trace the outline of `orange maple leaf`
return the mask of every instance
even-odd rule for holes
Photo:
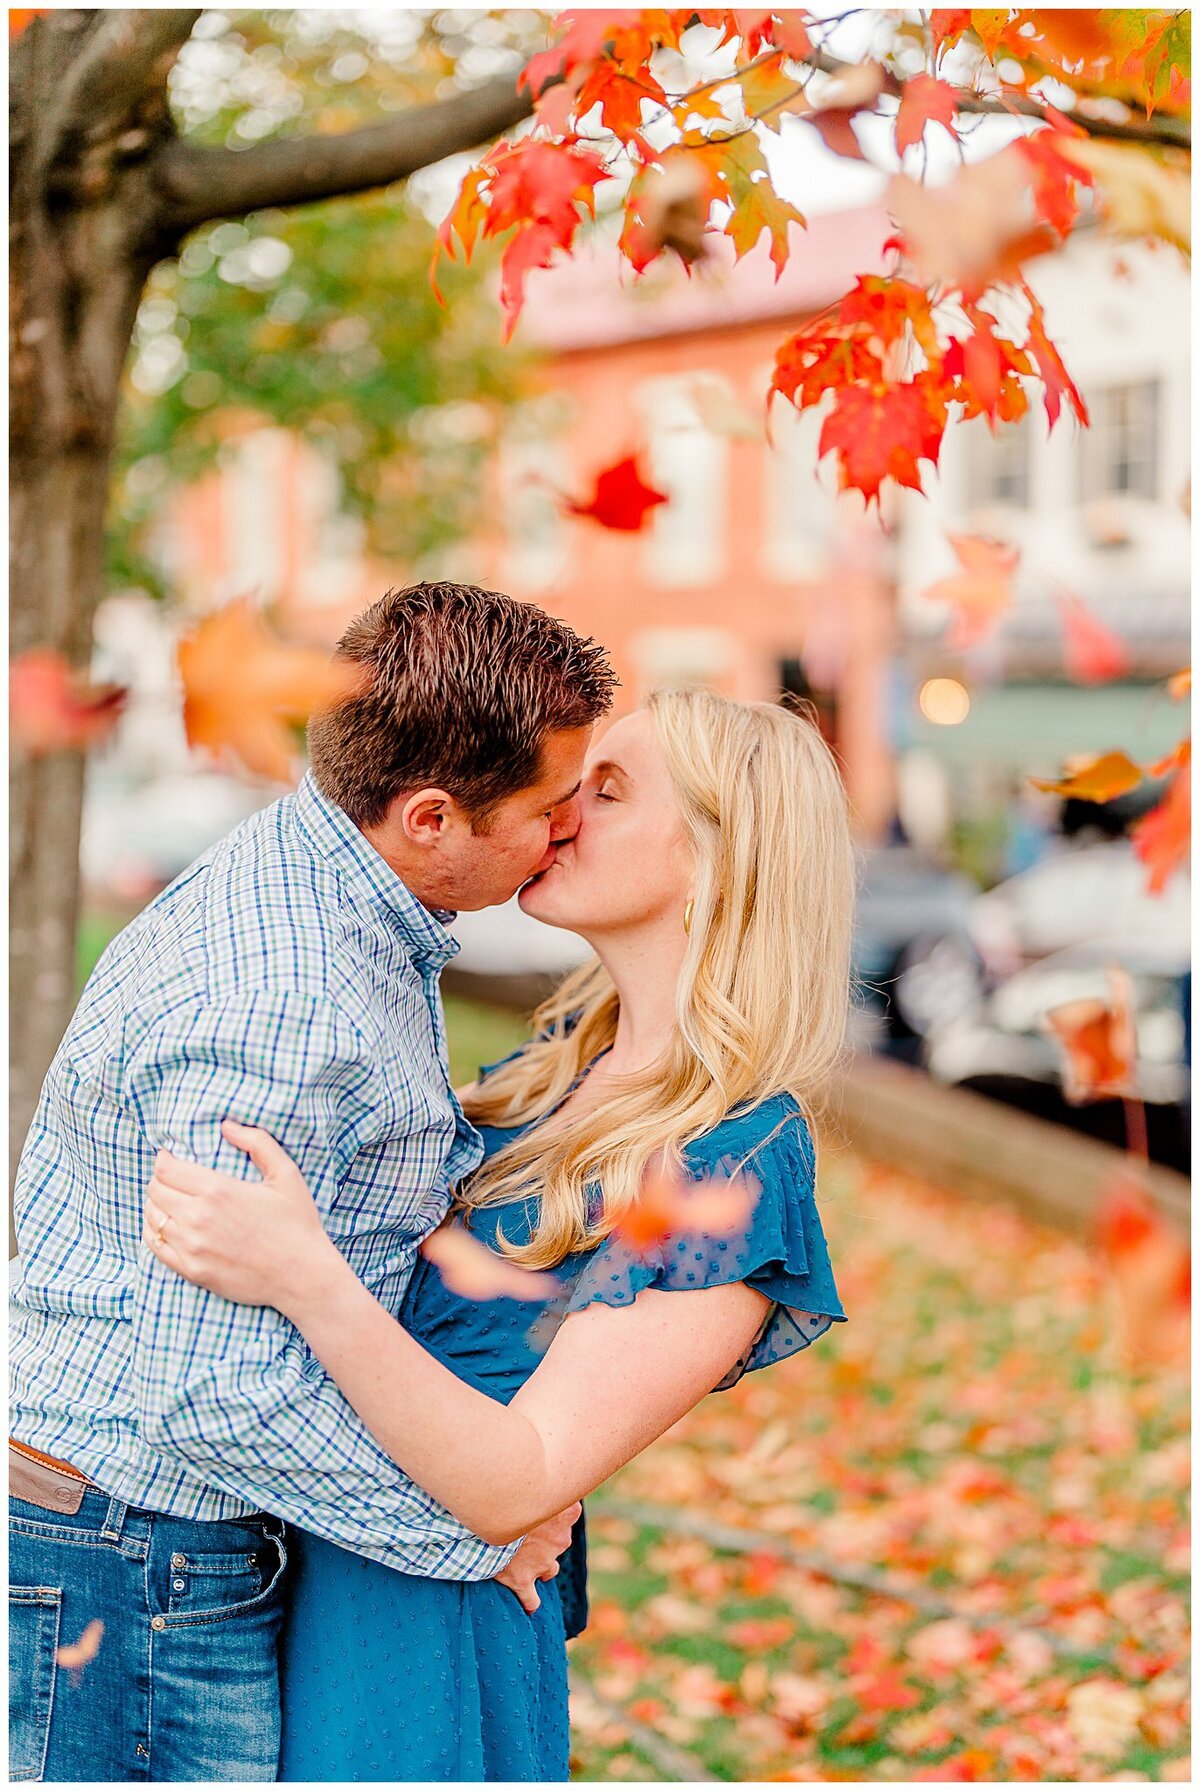
[[[938,123],[957,138],[954,122],[957,100],[956,90],[948,83],[932,75],[920,73],[904,81],[895,128],[896,151],[901,154],[921,141],[928,123]]]
[[[97,1657],[106,1627],[101,1619],[93,1619],[87,1624],[77,1642],[59,1646],[55,1652],[57,1663],[71,1671],[73,1683],[78,1687],[81,1680],[83,1668]]]
[[[669,1237],[684,1233],[690,1236],[722,1237],[745,1229],[757,1197],[757,1187],[743,1175],[723,1180],[712,1178],[695,1183],[670,1175],[658,1167],[646,1173],[636,1202],[621,1216],[614,1229],[633,1254],[645,1256],[653,1253]]]
[[[1060,1005],[1046,1014],[1044,1024],[1064,1054],[1063,1093],[1072,1105],[1112,1097],[1136,1098],[1136,1037],[1134,1025],[1132,984],[1126,972],[1113,965],[1107,971],[1110,994],[1109,1001],[1082,999]]]
[[[1098,803],[1107,802],[1135,788],[1142,779],[1142,770],[1121,750],[1106,753],[1074,755],[1066,760],[1062,776],[1056,779],[1028,779],[1033,786],[1046,792]]]
[[[1055,594],[1063,625],[1064,662],[1068,675],[1077,682],[1087,684],[1105,683],[1121,676],[1128,670],[1131,660],[1129,649],[1123,639],[1099,621],[1077,595],[1064,591]]]
[[[55,9],[49,8],[38,8],[34,9],[9,9],[8,16],[8,24],[10,43],[23,33],[33,20],[50,12]]]
[[[819,402],[826,390],[846,387],[864,382],[878,384],[883,382],[883,366],[880,357],[859,336],[842,333],[813,333],[802,330],[785,341],[777,351],[771,390],[787,398],[800,410]]]
[[[1019,558],[1018,550],[986,537],[946,534],[960,565],[959,572],[936,581],[923,591],[925,598],[950,604],[954,614],[948,643],[959,649],[976,644],[989,633],[1001,615],[1012,606],[1012,582]]]
[[[1192,681],[1190,666],[1182,668],[1171,676],[1167,683],[1168,696],[1177,701],[1182,700],[1190,694]]]
[[[116,685],[89,686],[83,676],[71,670],[63,656],[50,649],[32,649],[16,657],[10,665],[10,713],[13,739],[32,757],[65,750],[88,750],[112,732],[128,699],[128,690]]]
[[[487,1301],[503,1297],[520,1301],[548,1301],[560,1290],[560,1280],[547,1272],[528,1269],[495,1251],[474,1236],[459,1221],[447,1221],[426,1237],[420,1247],[421,1254],[435,1266],[447,1288],[461,1297],[476,1301]]]
[[[248,599],[236,600],[204,619],[178,646],[177,657],[184,688],[184,724],[190,746],[205,748],[219,757],[235,754],[247,771],[283,784],[292,780],[300,756],[289,725],[299,726],[315,711],[351,694],[361,684],[361,669],[330,658],[324,651],[287,644],[274,637]]]
[[[638,457],[634,453],[597,473],[592,493],[586,501],[564,500],[564,509],[570,514],[591,519],[606,529],[627,532],[641,532],[649,514],[656,507],[669,501],[668,496],[646,482],[639,468]]]

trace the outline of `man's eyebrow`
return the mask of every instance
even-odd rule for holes
[[[581,781],[577,781],[571,790],[553,800],[550,806],[555,807],[560,806],[566,802],[571,800],[579,791],[581,787]]]

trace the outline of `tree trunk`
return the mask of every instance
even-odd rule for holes
[[[268,143],[247,151],[204,149],[177,139],[165,94],[170,67],[199,15],[199,8],[49,10],[21,34],[11,53],[10,146],[11,393],[10,414],[11,651],[50,647],[80,672],[88,668],[95,611],[102,595],[105,514],[121,377],[146,276],[197,223],[261,206],[295,204],[387,184],[509,128],[530,111],[530,96],[506,76],[352,132]],[[31,760],[13,743],[10,882],[11,1026],[10,1171],[15,1169],[46,1071],[73,1010],[79,836],[85,769],[82,754],[63,752]]]
[[[102,593],[105,513],[120,381],[148,269],[173,245],[161,233],[146,153],[170,130],[162,88],[145,95],[98,139],[78,130],[63,149],[52,138],[65,75],[94,39],[98,13],[57,14],[14,62],[12,96],[10,514],[10,645],[14,656],[35,646],[52,648],[85,673],[90,659],[94,613]],[[66,751],[32,759],[13,742],[10,792],[10,1171],[15,1168],[45,1073],[74,1007],[79,835],[85,769],[83,754]]]

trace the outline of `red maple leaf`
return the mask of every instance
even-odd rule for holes
[[[1028,357],[1009,340],[995,334],[996,319],[989,313],[968,306],[967,315],[975,327],[969,335],[953,341],[942,362],[943,373],[956,382],[953,395],[964,407],[964,420],[984,414],[994,428],[997,422],[1016,422],[1028,409],[1028,398],[1020,379],[1031,371]]]
[[[840,489],[858,489],[868,502],[878,499],[883,478],[889,477],[907,488],[920,490],[919,458],[936,461],[945,422],[944,409],[939,421],[927,387],[915,381],[891,385],[853,386],[839,391],[823,424],[818,447],[819,458],[831,451],[837,453]]]
[[[1078,421],[1087,427],[1089,418],[1085,403],[1069,374],[1055,345],[1046,334],[1043,308],[1026,285],[1025,292],[1030,304],[1030,317],[1027,332],[1026,348],[1042,381],[1046,414],[1052,427],[1060,414],[1062,400],[1065,396]]]
[[[10,667],[10,714],[14,741],[33,757],[64,750],[87,750],[112,732],[128,699],[127,689],[114,685],[89,686],[83,676],[74,672],[61,655],[49,649],[31,649],[13,660]]]
[[[901,154],[921,141],[927,125],[931,123],[940,124],[957,138],[954,122],[957,100],[956,90],[948,83],[932,75],[920,73],[904,81],[895,128],[896,151]]]
[[[1160,894],[1172,875],[1187,864],[1190,844],[1190,762],[1185,762],[1176,773],[1162,802],[1141,819],[1132,830],[1135,853],[1150,871],[1147,887],[1151,894]]]
[[[988,635],[1001,615],[1012,605],[1012,582],[1019,559],[1018,550],[986,537],[948,533],[947,538],[959,562],[960,570],[927,586],[922,593],[928,599],[950,603],[954,617],[948,643],[960,650],[976,644]]]
[[[592,494],[584,503],[566,499],[563,506],[569,514],[589,518],[608,529],[626,532],[640,532],[652,508],[669,501],[668,496],[647,483],[639,470],[638,457],[634,453],[601,471],[596,477]]]
[[[1032,174],[1032,191],[1034,206],[1037,216],[1063,238],[1070,232],[1078,218],[1080,209],[1079,187],[1093,187],[1095,178],[1083,167],[1060,152],[1058,131],[1040,130],[1020,139],[1013,147],[1026,161]]]
[[[1129,649],[1122,639],[1098,620],[1079,597],[1069,592],[1063,591],[1055,594],[1063,625],[1064,662],[1069,676],[1078,683],[1100,684],[1122,676],[1131,664]]]

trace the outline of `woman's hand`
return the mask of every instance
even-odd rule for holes
[[[291,1318],[320,1292],[321,1282],[342,1259],[324,1230],[317,1208],[297,1165],[267,1131],[226,1120],[221,1127],[226,1140],[247,1153],[263,1175],[262,1182],[250,1182],[159,1152],[147,1192],[143,1240],[160,1261],[185,1278],[233,1302],[273,1306]]]

